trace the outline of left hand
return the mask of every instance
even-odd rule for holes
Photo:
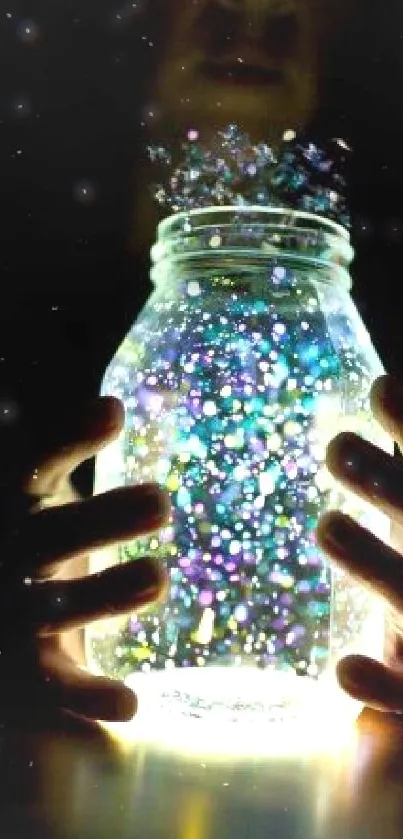
[[[361,655],[348,655],[337,664],[337,676],[342,687],[352,696],[378,711],[403,711],[403,466],[391,456],[353,433],[340,433],[330,443],[327,450],[326,462],[330,472],[348,488],[386,514],[391,519],[391,541],[395,547],[389,547],[350,517],[337,511],[329,511],[321,517],[317,530],[317,543],[330,559],[382,597],[393,620],[393,629],[387,640],[389,647],[386,651],[386,664]],[[391,376],[385,375],[376,380],[371,391],[371,408],[376,419],[403,451],[403,386]]]
[[[117,680],[94,675],[85,667],[84,628],[90,622],[126,614],[142,607],[162,596],[166,585],[166,575],[161,565],[149,556],[88,575],[88,555],[92,550],[124,542],[162,526],[170,516],[169,496],[155,484],[122,487],[82,500],[72,484],[71,475],[82,462],[92,457],[119,435],[124,422],[124,409],[120,400],[102,396],[87,406],[73,406],[67,402],[60,413],[50,406],[37,406],[36,428],[34,412],[14,423],[0,435],[0,720],[32,718],[38,714],[47,720],[51,715],[82,717],[86,720],[129,720],[136,711],[136,697],[130,689]]]

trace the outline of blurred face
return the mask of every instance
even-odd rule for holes
[[[323,18],[329,24],[329,9],[324,7],[335,0],[165,0],[169,7],[168,28],[165,38],[165,50],[158,69],[155,96],[166,132],[170,126],[181,130],[191,127],[212,131],[232,121],[238,122],[256,140],[264,138],[274,144],[286,129],[305,125],[315,112],[317,106],[321,52],[325,36]],[[352,0],[344,0],[345,6]]]

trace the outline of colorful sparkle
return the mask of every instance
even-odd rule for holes
[[[316,546],[315,531],[321,513],[332,505],[356,517],[380,536],[388,535],[386,520],[367,505],[341,490],[325,467],[325,445],[342,428],[354,430],[389,451],[390,439],[374,422],[369,405],[370,386],[384,370],[349,294],[351,285],[349,267],[353,254],[347,229],[330,219],[289,207],[250,206],[236,201],[230,206],[189,207],[161,222],[152,255],[154,292],[109,366],[102,385],[102,394],[113,394],[124,402],[127,419],[111,460],[107,447],[97,459],[96,489],[155,480],[170,491],[173,512],[168,527],[118,548],[122,563],[145,554],[159,557],[169,571],[170,591],[166,601],[124,620],[117,631],[93,630],[90,655],[102,672],[118,678],[131,678],[132,673],[206,667],[249,667],[318,679],[349,648],[374,655],[374,616],[381,613],[372,596],[340,571],[334,570]],[[329,175],[331,167],[312,143],[305,150],[306,162]],[[184,703],[197,716],[211,701],[187,691]],[[177,184],[165,206],[180,206]],[[336,214],[344,217],[344,200],[340,194]],[[202,195],[198,190],[185,193],[192,203]],[[194,131],[188,143],[198,142]]]
[[[248,135],[234,123],[217,132],[209,146],[203,143],[198,129],[189,129],[185,141],[179,145],[179,153],[161,144],[148,145],[148,155],[162,179],[151,186],[152,197],[169,213],[211,206],[241,206],[288,207],[329,218],[349,228],[350,220],[346,199],[347,180],[345,175],[351,150],[342,138],[333,138],[324,149],[292,130],[284,132],[282,143],[278,151],[273,150],[266,142],[253,143]]]

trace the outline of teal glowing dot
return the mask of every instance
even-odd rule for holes
[[[235,609],[234,612],[234,617],[238,623],[242,623],[247,620],[248,616],[248,611],[247,607],[243,604],[238,604]]]
[[[177,503],[181,508],[185,508],[191,504],[191,496],[188,490],[184,487],[180,487],[177,494]]]

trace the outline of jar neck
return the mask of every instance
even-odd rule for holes
[[[258,274],[267,265],[312,269],[324,274],[340,287],[351,291],[351,279],[349,270],[354,254],[348,231],[340,225],[328,219],[312,214],[284,208],[246,207],[215,207],[199,209],[177,214],[164,219],[158,226],[157,240],[151,251],[152,268],[150,277],[156,285],[174,268],[176,273],[191,267],[201,270],[208,268],[216,269],[226,265],[255,267]]]

